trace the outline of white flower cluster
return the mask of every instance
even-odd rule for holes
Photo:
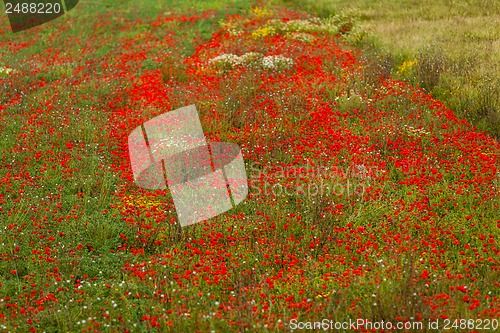
[[[308,33],[296,32],[292,32],[294,33],[287,33],[286,36],[287,38],[300,41],[307,43],[310,43],[314,41],[315,37],[312,35]]]
[[[221,69],[230,69],[237,66],[241,64],[241,60],[239,56],[232,54],[223,54],[209,60],[209,64],[213,65],[218,68]]]
[[[4,67],[0,67],[0,75],[5,74],[5,75],[9,75],[11,73],[16,71],[10,68]]]
[[[419,137],[423,135],[429,135],[430,133],[430,132],[423,130],[425,129],[419,128],[415,128],[411,126],[409,126],[405,124],[403,127],[407,134],[412,136]]]
[[[263,56],[261,53],[255,52],[249,52],[244,54],[240,57],[241,61],[241,64],[244,65],[251,67],[258,67]]]
[[[294,61],[291,59],[281,55],[273,56],[263,56],[262,54],[255,52],[249,52],[239,56],[232,54],[223,54],[209,60],[209,64],[221,70],[229,70],[239,66],[259,68],[278,71],[288,69],[294,65]]]

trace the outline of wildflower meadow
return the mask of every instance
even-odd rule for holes
[[[0,20],[0,332],[283,332],[291,331],[376,332],[492,332],[500,330],[500,143],[415,84],[397,80],[350,42],[355,31],[352,17],[340,13],[321,18],[278,2],[258,1],[131,1],[82,1],[69,13],[51,22],[14,34],[5,15]],[[226,213],[181,228],[169,189],[145,190],[134,182],[127,141],[130,132],[151,118],[188,105],[196,105],[207,141],[236,143],[241,149],[248,181],[248,197]],[[414,64],[408,61],[398,71],[409,71]]]

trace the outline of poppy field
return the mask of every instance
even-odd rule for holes
[[[458,116],[449,108],[418,87],[394,79],[347,41],[353,30],[353,19],[342,13],[325,19],[269,2],[187,2],[175,9],[150,0],[139,3],[80,3],[71,13],[50,23],[14,35],[5,16],[0,19],[0,332],[260,332],[305,331],[325,319],[335,324],[364,319],[366,324],[346,329],[333,325],[327,330],[368,332],[425,331],[455,331],[496,331],[500,314],[500,143]],[[232,210],[200,223],[180,228],[169,190],[143,190],[134,183],[127,143],[129,132],[151,118],[181,107],[195,104],[208,141],[235,143],[241,147],[250,190],[246,199]],[[369,327],[366,323],[408,323],[404,328]],[[439,321],[440,327],[429,327],[430,321]]]

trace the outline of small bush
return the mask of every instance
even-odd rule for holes
[[[442,52],[432,45],[428,45],[419,51],[417,55],[416,67],[415,69],[418,82],[423,88],[430,92],[439,84],[441,76],[445,69],[446,60]]]
[[[161,67],[162,80],[165,83],[171,80],[176,80],[180,82],[185,82],[186,79],[187,81],[186,67],[182,60],[178,58],[176,59],[172,56],[168,55],[170,56],[166,56]]]

